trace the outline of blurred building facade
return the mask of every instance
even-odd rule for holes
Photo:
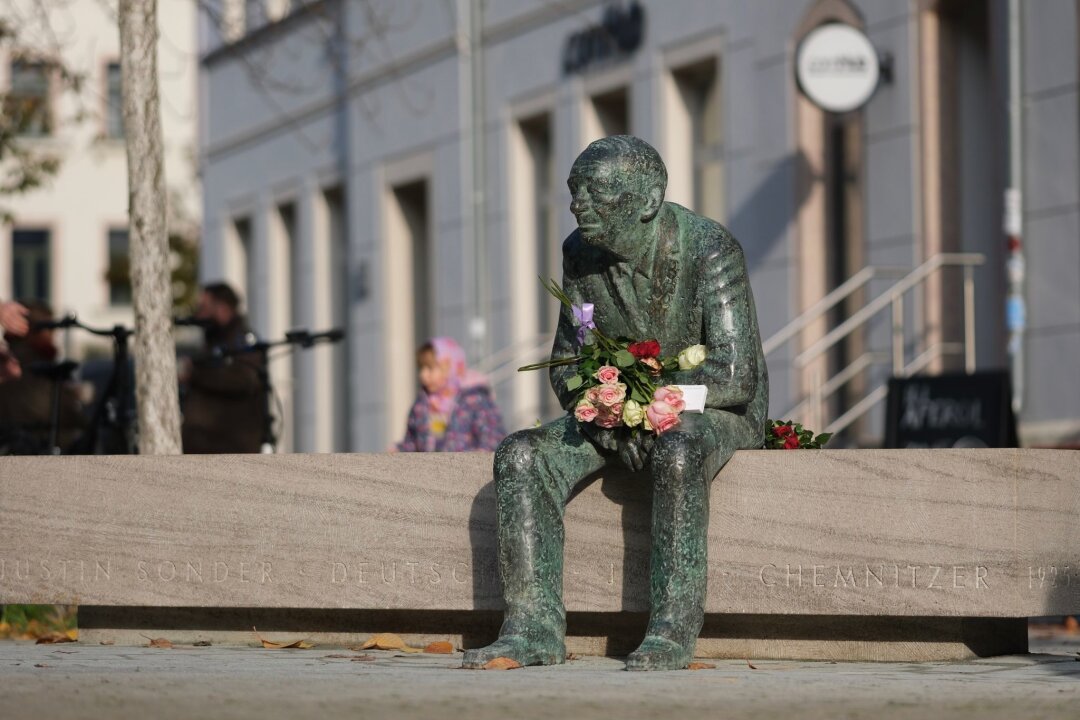
[[[669,166],[668,198],[723,221],[745,247],[764,338],[768,339],[773,417],[795,415],[820,428],[844,418],[849,444],[880,443],[883,407],[880,383],[891,374],[1014,367],[1022,436],[1028,443],[1066,442],[1080,434],[1080,158],[1078,3],[1074,0],[1011,3],[1007,0],[558,0],[353,0],[273,2],[213,0],[201,17],[201,148],[205,215],[202,278],[231,280],[247,296],[255,329],[273,339],[292,327],[346,327],[347,344],[301,353],[274,365],[292,450],[381,450],[401,434],[416,385],[413,351],[428,335],[452,335],[467,345],[476,364],[491,373],[511,429],[557,413],[542,377],[512,371],[546,351],[558,309],[535,278],[561,275],[561,242],[575,227],[564,180],[575,157],[595,137],[630,132],[655,144]],[[827,22],[844,22],[865,32],[883,61],[883,80],[865,107],[839,115],[821,111],[800,92],[794,72],[795,52],[806,34]],[[818,352],[836,331],[868,308],[880,310],[842,340]],[[1021,67],[1018,114],[1010,114],[1010,68]],[[1021,174],[1010,175],[1010,138],[1018,138]],[[932,269],[943,253],[978,264]],[[822,302],[849,288],[846,300],[821,313]]]
[[[97,0],[13,0],[0,11],[0,18],[13,34],[0,48],[0,84],[11,101],[35,104],[35,121],[25,128],[20,142],[37,155],[58,158],[60,170],[40,187],[26,194],[0,197],[0,205],[13,216],[13,223],[0,227],[0,267],[11,268],[0,274],[0,298],[40,299],[50,303],[58,315],[72,312],[90,326],[132,325],[131,288],[128,276],[128,190],[121,97],[119,33],[115,9]],[[181,223],[198,228],[201,200],[196,173],[197,22],[194,2],[163,2],[159,4],[160,47],[158,60],[166,179],[174,228]],[[87,336],[73,331],[68,350],[79,355]]]

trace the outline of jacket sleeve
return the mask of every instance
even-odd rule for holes
[[[678,384],[698,384],[707,386],[708,392],[706,404],[709,408],[722,409],[745,405],[752,397],[757,374],[757,355],[755,345],[759,341],[753,330],[755,325],[751,316],[750,287],[744,255],[735,243],[729,245],[706,256],[701,294],[704,299],[703,320],[707,359],[695,369],[676,373]]]
[[[496,449],[506,434],[501,413],[497,405],[488,393],[478,393],[473,401],[471,434],[473,439],[473,449],[492,451]]]
[[[423,424],[421,416],[422,411],[420,399],[417,399],[412,406],[408,415],[406,432],[403,440],[395,445],[396,449],[401,452],[420,452],[424,450],[421,444],[420,438],[421,428]]]

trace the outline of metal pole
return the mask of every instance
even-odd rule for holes
[[[895,294],[892,299],[892,339],[893,373],[895,377],[901,377],[904,369],[904,353],[903,342],[904,338],[903,329],[904,312],[903,305],[903,296],[900,294]]]
[[[1025,259],[1023,253],[1023,197],[1022,192],[1023,140],[1022,75],[1023,66],[1022,47],[1022,12],[1020,0],[1008,0],[1008,64],[1009,186],[1006,190],[1004,227],[1008,245],[1006,268],[1007,277],[1006,322],[1008,333],[1008,353],[1013,397],[1012,402],[1014,412],[1019,413],[1023,406],[1024,388],[1024,335],[1026,323],[1025,277]]]
[[[974,373],[976,365],[975,330],[974,312],[975,308],[973,267],[969,265],[964,265],[964,318],[965,338],[964,342],[965,360],[965,373],[970,374]]]
[[[486,160],[484,130],[485,118],[485,79],[483,39],[485,0],[471,0],[470,17],[471,128],[472,136],[472,206],[474,282],[473,313],[470,323],[470,335],[474,362],[488,354],[488,335],[486,318],[488,310],[488,263],[486,241]]]

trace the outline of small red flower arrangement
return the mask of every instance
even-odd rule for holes
[[[791,420],[782,421],[778,420],[770,420],[765,443],[765,449],[822,449],[832,436],[831,432],[816,434]]]

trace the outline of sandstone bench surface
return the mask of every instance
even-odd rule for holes
[[[113,607],[415,611],[495,615],[502,607],[495,558],[495,520],[490,453],[8,458],[0,460],[0,602],[71,603],[103,609]],[[881,450],[873,451],[740,451],[712,484],[707,614],[714,620],[737,617],[782,628],[794,616],[840,620],[857,617],[888,627],[881,619],[986,619],[1068,614],[1080,612],[1080,454],[1068,450]],[[567,506],[565,598],[571,616],[635,616],[647,612],[649,489],[640,476],[612,475],[591,481]]]

